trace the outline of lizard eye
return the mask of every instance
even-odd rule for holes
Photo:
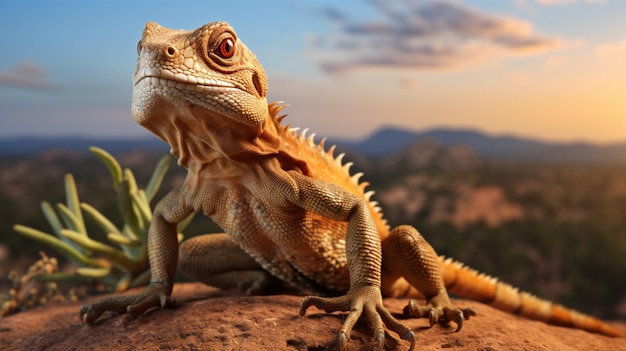
[[[227,38],[222,40],[218,47],[216,51],[216,54],[222,58],[227,59],[232,58],[234,54],[235,50],[235,44],[232,38]]]
[[[141,53],[142,48],[142,44],[141,41],[138,41],[137,46],[137,54],[140,55]]]

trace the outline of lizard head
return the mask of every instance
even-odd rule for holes
[[[253,53],[244,45],[230,25],[223,22],[209,23],[193,31],[173,30],[149,21],[145,27],[137,48],[139,57],[133,79],[133,93],[132,112],[134,120],[171,145],[173,154],[178,157],[185,157],[183,149],[195,143],[197,154],[207,152],[219,153],[228,156],[256,146],[243,144],[259,144],[259,136],[267,133],[268,106],[266,97],[267,83],[265,72]],[[262,153],[270,151],[255,150]]]

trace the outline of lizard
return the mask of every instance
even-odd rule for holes
[[[457,333],[475,311],[452,304],[448,293],[490,304],[497,308],[534,319],[612,336],[625,336],[621,331],[595,318],[536,297],[438,254],[413,226],[403,225],[391,229],[359,174],[350,174],[350,163],[343,164],[343,154],[334,156],[334,147],[326,148],[323,141],[316,143],[313,136],[284,124],[283,103],[267,103],[267,75],[258,60],[227,22],[212,22],[192,31],[170,29],[148,21],[137,47],[138,59],[133,81],[132,116],[135,121],[169,144],[171,153],[188,172],[183,184],[169,192],[155,207],[148,237],[151,282],[137,295],[110,297],[91,305],[81,306],[80,315],[84,323],[92,324],[106,311],[126,313],[129,320],[155,307],[165,307],[173,303],[170,297],[177,268],[195,280],[225,289],[240,288],[251,294],[260,294],[281,282],[312,293],[304,298],[299,311],[302,316],[312,305],[328,313],[339,311],[347,313],[338,337],[340,348],[346,351],[352,330],[358,319],[366,319],[379,349],[383,349],[386,327],[408,341],[410,351],[415,347],[415,334],[384,307],[382,297],[425,298],[422,305],[411,299],[403,312],[407,317],[427,318],[431,324],[455,322]],[[178,243],[176,225],[194,212],[202,212],[214,220],[225,232],[194,237]]]

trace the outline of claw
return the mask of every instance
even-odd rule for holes
[[[409,351],[413,351],[415,347],[415,336],[412,330],[407,329],[407,333],[406,331],[405,335],[400,335],[402,339],[409,341],[410,343]]]
[[[135,319],[135,316],[129,313],[125,315],[124,316],[121,321],[123,328],[127,328],[130,322]]]
[[[93,323],[95,319],[91,313],[90,312],[90,306],[81,306],[80,309],[79,315],[83,323],[89,325],[93,324]]]
[[[385,337],[384,332],[383,330],[379,330],[376,334],[376,338],[375,339],[378,345],[378,350],[383,350],[384,346]]]
[[[348,344],[349,336],[343,331],[339,333],[339,338],[340,350],[342,351],[346,351],[348,347]]]
[[[431,310],[430,308],[428,315],[429,315],[429,319],[430,325],[431,327],[437,323],[439,318],[438,317],[437,311],[433,308]]]
[[[300,306],[299,313],[300,316],[304,316],[306,313],[306,311],[311,305],[308,297],[305,297],[302,302]]]
[[[470,308],[464,308],[466,309],[461,309],[453,310],[455,309],[446,310],[445,312],[447,316],[446,318],[447,320],[455,322],[457,325],[455,332],[459,332],[463,325],[464,320],[469,320],[470,316],[475,316],[476,314],[474,310]]]
[[[458,310],[455,314],[454,318],[453,319],[454,321],[457,325],[455,332],[459,332],[461,329],[463,325],[463,321],[465,320],[464,314],[462,310]]]
[[[415,300],[409,300],[409,303],[405,306],[403,310],[403,314],[407,317],[415,316],[414,315],[415,311],[417,310],[417,306],[415,302]]]

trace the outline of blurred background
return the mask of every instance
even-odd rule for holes
[[[287,122],[328,137],[355,163],[354,171],[364,171],[391,225],[414,224],[438,251],[535,293],[592,314],[609,318],[626,318],[626,133],[626,2],[617,0],[393,1],[242,1],[220,2],[190,1],[7,1],[0,3],[0,253],[0,280],[5,279],[9,268],[25,270],[42,249],[52,256],[61,256],[13,232],[14,223],[49,230],[38,204],[42,201],[64,202],[63,175],[74,173],[81,199],[120,222],[106,168],[86,150],[91,144],[105,148],[136,173],[139,183],[145,185],[160,156],[169,148],[133,122],[130,116],[131,77],[135,67],[136,45],[146,21],[154,21],[171,28],[192,29],[211,21],[228,21],[263,64],[269,79],[269,99],[289,102]],[[220,230],[199,215],[186,232],[187,236]],[[171,169],[161,192],[181,183],[185,170]]]

